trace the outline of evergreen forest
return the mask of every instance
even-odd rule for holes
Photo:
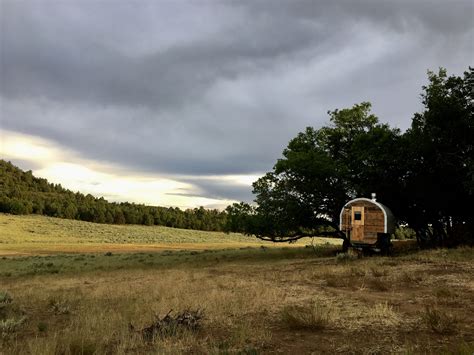
[[[49,183],[46,179],[35,177],[31,171],[24,171],[7,161],[0,159],[0,212],[15,214],[37,214],[70,219],[75,219],[97,223],[126,224],[159,225],[177,228],[192,229],[210,231],[221,231],[226,221],[226,213],[213,209],[198,208],[184,210],[174,207],[158,207],[126,202],[119,203],[109,202],[102,197],[98,198],[89,194],[85,195],[79,192],[73,192],[64,188],[59,184]]]

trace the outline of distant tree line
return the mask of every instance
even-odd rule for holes
[[[193,209],[182,210],[178,208],[148,206],[126,202],[120,203],[111,203],[104,199],[68,190],[57,184],[49,183],[46,179],[34,177],[31,171],[23,171],[11,163],[0,159],[0,212],[15,214],[36,214],[69,219],[74,219],[98,223],[160,225],[169,227],[213,231],[221,231],[226,222],[226,212],[206,209],[202,207]]]
[[[413,229],[420,244],[426,246],[451,246],[474,243],[474,108],[474,70],[470,68],[461,76],[448,76],[445,69],[440,69],[438,73],[428,72],[429,84],[424,86],[421,96],[424,107],[422,112],[414,114],[410,128],[404,133],[378,121],[377,117],[371,113],[371,104],[366,102],[344,109],[329,112],[330,124],[317,129],[310,126],[291,140],[272,170],[252,184],[257,204],[237,203],[227,207],[227,221],[226,230],[252,234],[264,240],[289,241],[312,235],[338,235],[339,214],[342,207],[348,200],[357,197],[368,197],[374,191],[381,202],[390,207],[401,223]]]

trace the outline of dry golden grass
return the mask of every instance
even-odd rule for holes
[[[446,269],[446,260],[420,264],[412,260],[413,256],[394,258],[395,264],[387,267],[385,258],[376,257],[359,259],[340,265],[334,256],[303,255],[306,249],[298,250],[304,257],[297,257],[298,249],[289,253],[283,248],[268,258],[268,251],[258,250],[262,258],[248,258],[243,254],[220,254],[219,260],[209,263],[199,259],[197,253],[189,263],[152,267],[146,269],[94,270],[80,272],[0,277],[2,291],[7,291],[13,300],[6,306],[13,308],[7,318],[14,322],[25,316],[25,320],[0,340],[2,354],[171,353],[275,353],[348,352],[363,353],[367,351],[385,353],[396,352],[429,353],[457,352],[460,348],[472,349],[474,329],[472,319],[474,308],[472,251],[450,251],[453,260]],[[129,330],[129,323],[138,329],[148,326],[158,315],[162,316],[171,310],[178,312],[187,309],[202,309],[205,316],[200,329],[195,332],[185,330],[169,337],[158,337],[151,343]],[[447,304],[435,303],[447,295],[436,285],[436,280],[449,275],[449,286],[458,295],[456,302]],[[411,270],[425,274],[424,282],[407,288],[400,274]],[[365,286],[369,280],[379,280],[390,284],[390,291]],[[329,286],[326,281],[331,278],[348,280]],[[111,258],[103,255],[92,258],[98,263]],[[382,266],[382,275],[374,276],[373,270]],[[423,252],[418,258],[431,258],[431,252]],[[436,308],[425,311],[426,304],[436,304]]]
[[[290,305],[283,308],[280,315],[283,324],[292,330],[321,330],[326,328],[331,325],[333,319],[332,316],[332,310],[327,306],[314,300],[304,305]]]
[[[402,320],[398,314],[394,309],[394,307],[386,302],[380,302],[382,303],[377,303],[372,307],[367,310],[367,314],[370,319],[371,317],[374,322],[382,325],[395,326],[400,324]]]
[[[113,250],[109,253],[33,256],[0,258],[0,329],[0,354],[197,354],[350,353],[471,354],[474,350],[474,251],[470,248],[442,251],[425,251],[391,258],[381,257],[348,258],[341,262],[337,247],[317,247],[317,254],[310,248],[263,248],[257,247],[232,250],[171,251],[123,253]],[[147,341],[128,325],[140,330],[171,311],[180,312],[187,309],[203,309],[204,318],[196,331],[184,329]]]

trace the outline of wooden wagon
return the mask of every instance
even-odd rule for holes
[[[388,207],[376,201],[375,194],[372,194],[372,199],[364,198],[356,198],[346,203],[342,209],[340,215],[340,230],[346,235],[346,239],[344,247],[345,251],[349,247],[360,249],[365,249],[370,248],[387,254],[390,250],[391,244],[390,239],[395,230],[396,224],[394,216]]]

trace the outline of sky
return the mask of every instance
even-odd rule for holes
[[[413,114],[422,110],[420,94],[427,81],[427,70],[447,69],[449,74],[461,75],[474,61],[474,2],[453,0],[411,1],[364,0],[354,1],[244,0],[240,1],[168,0],[0,0],[0,156],[22,168],[72,190],[104,197],[111,201],[127,201],[162,206],[223,208],[233,201],[253,201],[251,183],[271,169],[291,138],[309,126],[317,128],[328,123],[328,112],[368,100],[379,120],[404,130],[409,127]]]

